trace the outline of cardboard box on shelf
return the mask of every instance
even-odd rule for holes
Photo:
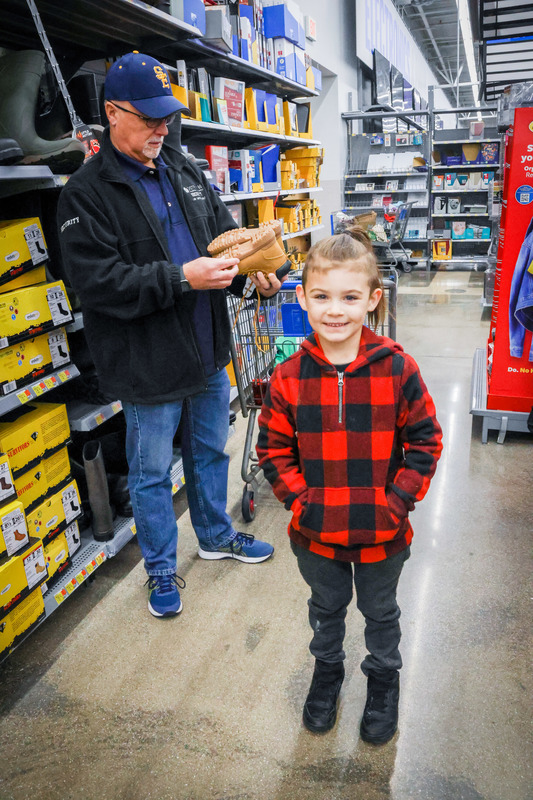
[[[0,349],[8,346],[13,343],[27,339],[61,326],[73,321],[72,310],[62,281],[24,288],[11,292],[0,294]]]
[[[15,486],[17,493],[17,497],[23,504],[27,516],[41,503],[60,488],[68,483],[71,478],[69,457],[67,447],[63,447],[48,457],[43,459],[32,468],[15,477]]]
[[[299,39],[298,23],[295,17],[289,11],[285,4],[283,3],[276,5],[263,7],[264,27],[264,35],[268,38],[275,38],[282,37],[289,40],[294,43],[298,43]]]
[[[69,550],[67,540],[64,533],[60,533],[46,545],[44,547],[44,553],[48,571],[48,579],[49,581],[62,572],[69,566],[70,562]]]
[[[40,265],[29,272],[23,273],[18,277],[11,280],[4,284],[0,285],[0,293],[15,291],[17,289],[40,284],[47,281],[46,267],[44,265]]]
[[[0,558],[0,619],[4,618],[15,605],[25,599],[35,587],[47,580],[47,570],[42,542],[33,540],[25,550],[10,557]]]
[[[29,535],[42,540],[44,545],[48,544],[54,537],[68,528],[74,520],[81,516],[81,503],[76,481],[73,480],[42,503],[35,507],[33,511],[28,512],[26,519]]]
[[[175,17],[199,29],[202,35],[206,33],[206,10],[203,0],[170,0],[170,14]]]
[[[32,403],[6,414],[0,419],[0,449],[7,454],[12,472],[15,478],[43,458],[52,453],[68,441],[70,434],[70,428],[65,404],[43,403]]]
[[[216,146],[206,145],[205,150],[205,156],[211,169],[215,172],[216,180],[216,184],[222,192],[229,192],[229,171],[228,148],[225,146]]]
[[[4,618],[0,627],[0,655],[10,651],[18,642],[23,635],[29,633],[33,626],[36,626],[45,615],[45,609],[42,591],[40,587],[37,587],[21,602],[14,607]]]
[[[36,380],[50,374],[63,365],[70,363],[70,353],[65,330],[61,328],[31,339],[25,340],[0,350],[0,393],[6,395]]]
[[[209,6],[205,8],[206,14],[206,30],[204,40],[209,42],[217,47],[217,49],[228,52],[232,52],[232,29],[229,17],[227,6]]]
[[[0,284],[4,284],[22,274],[31,271],[48,260],[48,253],[45,240],[40,221],[36,216],[31,218],[8,220],[0,222]]]

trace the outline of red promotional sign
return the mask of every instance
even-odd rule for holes
[[[501,217],[494,298],[488,347],[488,386],[487,409],[529,412],[533,405],[533,345],[532,341],[533,321],[533,108],[519,108],[515,110],[514,125],[509,131],[506,146],[502,217]]]

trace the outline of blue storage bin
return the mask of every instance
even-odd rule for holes
[[[281,307],[283,334],[291,336],[305,336],[311,333],[312,329],[308,321],[308,314],[302,309],[298,303],[284,303]],[[287,288],[285,283],[284,288]]]

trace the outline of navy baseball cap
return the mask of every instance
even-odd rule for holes
[[[159,61],[147,55],[135,51],[122,57],[112,65],[107,74],[105,82],[105,100],[128,101],[141,113],[149,117],[162,118],[188,108],[173,96],[169,75]]]

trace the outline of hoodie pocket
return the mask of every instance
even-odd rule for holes
[[[325,544],[336,544],[346,546],[375,543],[392,539],[398,531],[399,521],[395,519],[390,510],[384,488],[361,487],[327,488],[309,487],[307,504],[299,522],[300,532],[312,539],[321,541]]]

